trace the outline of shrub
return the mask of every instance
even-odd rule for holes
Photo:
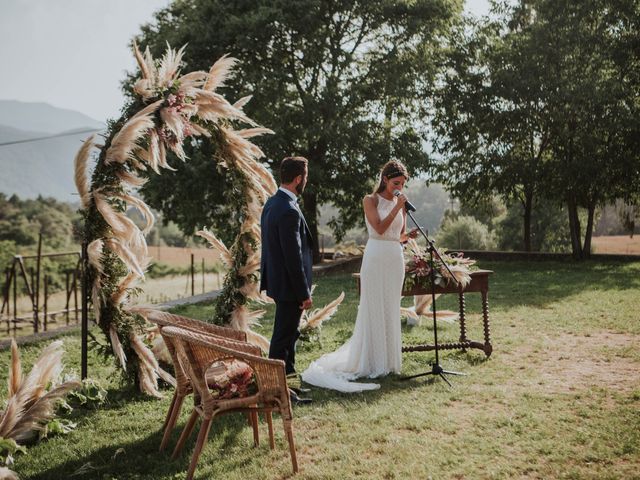
[[[454,249],[489,250],[496,248],[496,243],[494,237],[489,231],[488,227],[474,218],[469,216],[465,216],[461,215],[456,218],[446,217],[441,226],[436,239],[437,247]]]

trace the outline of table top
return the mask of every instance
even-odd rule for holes
[[[466,287],[462,288],[458,285],[451,283],[444,287],[440,286],[436,286],[435,293],[457,293],[462,294],[466,292],[487,292],[489,287],[489,275],[493,274],[494,272],[490,270],[484,270],[481,269],[471,272],[471,281]],[[425,295],[431,293],[431,289],[422,287],[415,286],[410,290],[403,290],[402,296]],[[358,290],[360,289],[360,273],[355,273],[351,275],[356,279]]]
[[[487,276],[494,273],[494,271],[482,269],[479,269],[471,272],[471,277],[473,278],[474,277]],[[352,273],[352,277],[359,279],[360,275],[359,271],[356,273]]]

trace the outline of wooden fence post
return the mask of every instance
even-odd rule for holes
[[[195,296],[195,272],[194,255],[195,254],[191,253],[191,296]]]
[[[49,276],[45,274],[44,279],[44,288],[43,311],[43,328],[46,333],[47,330],[47,326],[48,322],[47,318],[48,310],[48,292]]]

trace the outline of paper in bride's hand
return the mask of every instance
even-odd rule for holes
[[[405,270],[404,291],[409,291],[415,287],[430,288],[430,282],[431,272],[433,269],[435,285],[444,287],[450,283],[452,274],[459,283],[464,287],[471,281],[471,272],[477,269],[475,265],[476,261],[472,259],[464,257],[462,252],[449,254],[445,253],[444,249],[437,251],[442,260],[435,255],[432,262],[428,252],[417,245],[417,243],[413,243],[410,248],[405,253]],[[449,266],[450,274],[446,266]]]

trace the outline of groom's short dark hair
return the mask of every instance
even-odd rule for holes
[[[298,175],[303,175],[307,168],[308,161],[305,157],[297,156],[295,157],[287,157],[282,160],[280,167],[280,177],[281,183],[286,184],[291,183]]]

